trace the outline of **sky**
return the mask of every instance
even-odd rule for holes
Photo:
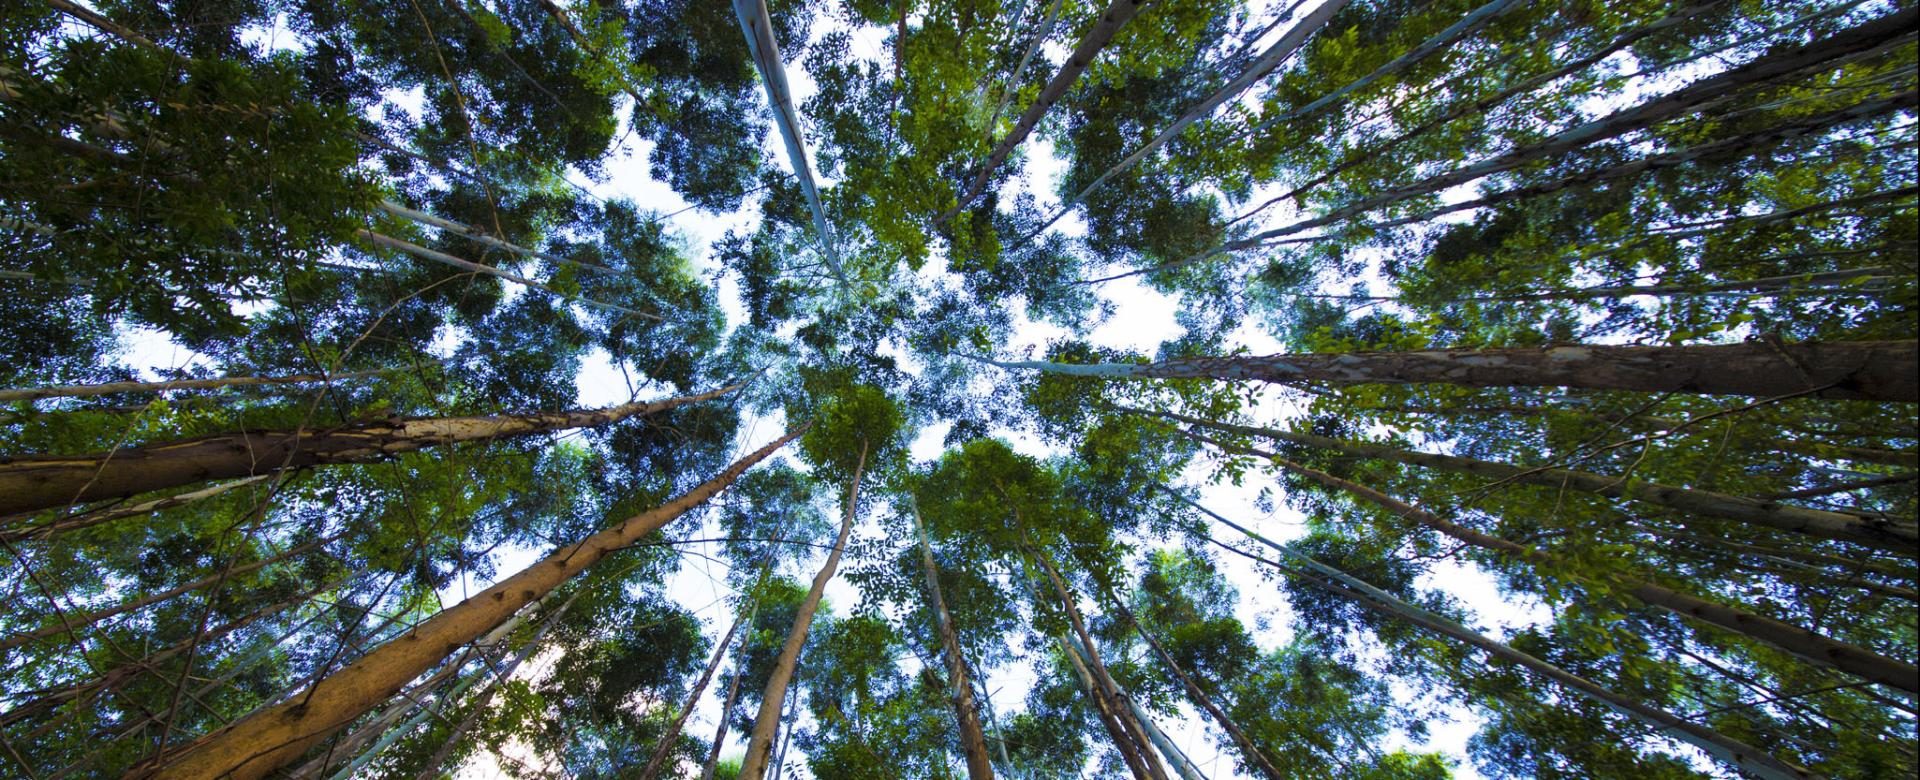
[[[653,144],[622,132],[620,145],[606,162],[607,176],[596,182],[575,171],[571,179],[601,198],[628,198],[644,209],[663,214],[694,265],[714,282],[731,325],[745,321],[736,279],[716,262],[711,246],[729,230],[750,231],[758,215],[753,203],[726,215],[693,210],[669,186],[650,177],[646,160]],[[1141,286],[1136,278],[1099,286],[1098,292],[1116,313],[1093,330],[1088,340],[1097,345],[1151,354],[1181,331],[1174,318],[1177,301]],[[1539,604],[1514,603],[1500,595],[1489,575],[1457,561],[1435,566],[1419,584],[1445,590],[1480,612],[1480,627],[1498,639],[1548,616]],[[1278,589],[1241,557],[1221,555],[1218,567],[1241,594],[1237,615],[1267,650],[1286,643],[1290,612]],[[1270,512],[1255,505],[1262,488],[1278,487],[1254,475],[1242,486],[1225,484],[1203,488],[1203,504],[1274,539],[1286,541],[1304,533],[1303,519],[1275,494]],[[690,554],[667,586],[670,596],[700,616],[709,639],[717,642],[733,617],[722,599],[726,594],[718,561]],[[1215,738],[1218,729],[1188,706],[1179,719],[1163,718],[1159,724],[1209,779],[1241,778]],[[205,361],[158,332],[126,330],[122,359],[152,376]],[[1465,755],[1466,742],[1478,725],[1471,714],[1458,710],[1450,721],[1431,723],[1428,739],[1417,744],[1398,734],[1388,746],[1440,751],[1455,759],[1457,778],[1479,778]],[[584,362],[577,379],[579,405],[595,407],[627,402],[631,396],[626,379],[605,353],[596,351]],[[1017,185],[1047,204],[1059,202],[1053,192],[1065,168],[1046,140],[1035,138],[1024,144],[1025,174]],[[1018,708],[1035,672],[1018,663],[978,670],[997,713],[1003,718]],[[1067,334],[1064,329],[1020,318],[1004,354],[1023,355]],[[712,686],[686,728],[704,740],[713,734],[722,691]],[[757,447],[780,432],[780,420],[747,419],[735,446],[742,452]],[[1265,423],[1279,423],[1295,412],[1285,390],[1266,390],[1257,416]],[[891,56],[883,49],[887,31],[873,28],[852,31],[856,55],[877,59]],[[939,456],[945,424],[922,430],[910,446],[913,459],[923,462]],[[797,63],[797,52],[783,52],[796,106],[814,93],[814,85]],[[1250,323],[1233,336],[1256,355],[1283,351],[1280,344]],[[859,598],[841,576],[827,588],[828,609],[842,616]],[[457,776],[470,780],[507,776],[492,755],[471,760]],[[1025,432],[1003,431],[999,433],[1023,453],[1043,457],[1059,453]],[[497,571],[509,575],[545,551],[516,549],[497,552]],[[782,171],[791,171],[779,138],[770,132],[763,142],[766,159]],[[489,584],[465,579],[441,593],[449,604]],[[284,28],[261,31],[260,41],[269,45],[298,48]],[[874,537],[881,532],[871,512],[855,528],[855,538]],[[789,576],[809,577],[824,553],[793,564]],[[1202,485],[1212,468],[1203,461],[1189,467],[1187,484]],[[1375,274],[1354,281],[1370,286],[1369,295],[1392,292]],[[530,660],[520,674],[539,675],[551,654]],[[1055,228],[1074,236],[1082,230],[1077,214]],[[1057,64],[1067,54],[1063,47],[1049,46],[1041,54]],[[808,777],[796,748],[788,760],[798,768],[787,777]],[[817,36],[834,29],[835,22],[825,16],[812,32]],[[737,732],[724,754],[737,755],[745,749]],[[400,105],[418,105],[419,95],[391,95]],[[1395,683],[1395,696],[1412,697],[1420,694]],[[710,526],[692,539],[723,536]],[[945,273],[937,258],[923,273]],[[450,351],[455,341],[449,337],[437,346]],[[1269,40],[1285,32],[1284,26],[1269,33]],[[1268,195],[1257,192],[1251,202],[1260,203]]]

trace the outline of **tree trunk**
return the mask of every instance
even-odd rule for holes
[[[736,672],[730,684],[718,718],[719,723],[700,776],[700,780],[714,780],[720,755],[729,729],[729,720],[731,709],[737,700],[743,670],[739,668],[738,658],[736,661]]]
[[[1509,348],[1335,353],[1177,359],[1150,364],[1070,364],[1041,361],[980,361],[1010,369],[1035,369],[1064,374],[1115,379],[1186,378],[1344,384],[1397,384],[1438,383],[1474,387],[1570,387],[1609,390],[1735,395],[1766,398],[1800,395],[1822,398],[1920,402],[1920,341],[1837,342],[1778,344],[1757,341],[1731,344],[1662,347],[1650,346],[1568,345],[1538,348]]]
[[[577,296],[502,269],[471,261],[396,238],[364,229],[356,229],[356,236],[372,244],[400,251],[408,255],[483,275],[494,277],[586,305],[657,321],[664,320],[659,315]]]
[[[1839,59],[1892,47],[1911,38],[1920,11],[1907,8],[1805,44],[1769,53],[1753,62],[1707,77],[1672,92],[1556,134],[1534,144],[1521,147],[1499,156],[1364,198],[1318,217],[1300,221],[1227,245],[1229,249],[1256,245],[1270,239],[1324,226],[1418,196],[1447,189],[1652,126],[1665,121],[1710,108],[1743,93],[1744,89],[1827,70]]]
[[[799,115],[794,106],[768,10],[763,0],[733,0],[733,9],[747,42],[749,52],[762,78],[774,117],[796,179],[807,201],[825,260],[837,281],[844,286],[848,283],[841,266],[835,240],[822,203],[804,144]]]
[[[674,743],[710,681],[725,658],[733,639],[744,621],[737,618],[716,648],[713,657],[687,698],[686,703],[661,737],[653,754],[639,775],[639,780],[653,780],[665,766]]]
[[[1732,495],[1559,468],[1528,468],[1464,457],[1410,451],[1382,445],[1262,428],[1219,423],[1169,412],[1120,407],[1121,411],[1153,415],[1238,434],[1281,440],[1363,457],[1469,474],[1496,480],[1575,490],[1610,498],[1625,498],[1705,516],[1717,517],[1818,538],[1849,542],[1908,556],[1920,556],[1920,531],[1913,525]]]
[[[1195,705],[1212,717],[1232,739],[1243,755],[1246,765],[1257,768],[1270,780],[1285,780],[1280,772],[1258,747],[1177,662],[1116,595],[1109,591],[1108,598],[1115,606],[1117,613],[1128,623],[1150,648],[1161,663],[1174,675]]]
[[[115,393],[154,392],[188,389],[212,389],[245,386],[317,383],[339,380],[366,378],[392,373],[403,369],[383,369],[326,374],[298,375],[278,377],[258,377],[240,376],[211,379],[146,382],[131,381],[83,385],[70,385],[8,389],[0,390],[0,402],[69,397],[90,397]]]
[[[233,567],[222,572],[162,591],[104,608],[78,615],[62,615],[61,625],[44,627],[31,631],[0,638],[0,651],[6,651],[40,638],[72,633],[105,619],[170,599],[185,593],[202,588],[219,581],[260,569],[321,547],[341,537],[340,533],[294,547],[265,559],[251,563]]]
[[[1498,642],[1463,625],[1414,605],[1342,572],[1274,542],[1195,503],[1162,484],[1161,489],[1220,522],[1242,532],[1300,564],[1292,567],[1227,547],[1391,618],[1404,620],[1482,650],[1492,656],[1520,666],[1597,701],[1623,715],[1646,724],[1657,733],[1668,732],[1737,769],[1768,780],[1805,780],[1820,776],[1694,722],[1618,694],[1549,663]]]
[[[1152,744],[1183,780],[1207,780],[1178,746],[1161,731],[1151,718],[1150,714],[1131,697],[1123,697],[1135,722],[1140,724]]]
[[[1074,669],[1088,695],[1093,699],[1096,712],[1108,734],[1115,751],[1119,753],[1135,780],[1150,780],[1153,776],[1147,767],[1146,760],[1141,754],[1141,746],[1135,744],[1117,717],[1114,705],[1089,670],[1087,665],[1063,633],[1056,640],[1064,655]]]
[[[514,656],[505,667],[501,668],[489,683],[487,689],[449,733],[416,776],[416,780],[428,780],[436,776],[440,769],[449,759],[461,740],[477,721],[479,715],[489,707],[500,686],[508,682],[519,667],[537,650],[548,631],[556,624],[578,597],[577,592],[550,615],[545,617],[536,632]],[[507,632],[497,630],[493,636],[504,637]],[[516,621],[510,620],[501,627],[510,628]],[[481,644],[490,644],[487,638],[483,638]]]
[[[654,402],[638,402],[599,410],[469,417],[405,418],[352,424],[325,430],[287,429],[225,433],[79,456],[33,456],[0,460],[0,514],[39,510],[222,479],[237,478],[320,464],[374,462],[402,453],[445,444],[538,434],[573,428],[606,426],[621,420],[720,397],[741,387],[737,384],[706,393]]]
[[[432,665],[607,556],[631,544],[724,489],[746,470],[806,431],[804,425],[730,465],[717,476],[656,509],[631,517],[622,523],[559,550],[488,589],[424,621],[409,632],[378,647],[341,670],[321,680],[294,699],[257,712],[161,758],[134,767],[125,777],[178,779],[229,776],[241,780],[262,777],[278,769],[415,678]]]
[[[1155,780],[1169,780],[1164,769],[1156,758],[1151,742],[1144,728],[1133,716],[1125,695],[1110,675],[1096,647],[1065,581],[1047,558],[1036,551],[1030,549],[1028,553],[1051,584],[1067,615],[1074,634],[1087,654],[1087,664],[1091,671],[1097,689],[1109,704],[1113,717],[1121,726],[1129,741],[1140,753],[1147,775]]]
[[[1604,412],[1583,412],[1567,409],[1554,409],[1516,405],[1447,407],[1413,405],[1400,407],[1375,407],[1365,411],[1400,414],[1422,414],[1434,416],[1479,415],[1513,415],[1544,416],[1555,413],[1577,414],[1608,422],[1629,422],[1644,427],[1672,430],[1684,427],[1686,421],[1654,416]],[[1920,469],[1920,452],[1845,445],[1831,445],[1797,439],[1783,439],[1775,437],[1771,442],[1781,450],[1823,460],[1844,460]],[[1870,434],[1850,434],[1820,431],[1781,423],[1771,423],[1814,436],[1839,436],[1843,438],[1873,438]]]
[[[805,643],[814,614],[824,595],[824,589],[834,575],[851,532],[857,508],[859,484],[869,452],[868,444],[864,444],[850,482],[847,502],[837,537],[826,561],[813,580],[810,589],[799,606],[792,626],[765,687],[738,780],[763,780],[772,757],[773,740],[781,725],[781,707],[794,674],[799,654]]]
[[[937,565],[931,552],[930,543],[916,506],[911,506],[923,567],[927,583],[929,602],[948,667],[948,684],[960,734],[969,780],[992,780],[994,775],[982,726],[973,698],[969,670],[956,632],[939,586]]]
[[[1920,670],[1912,664],[1830,638],[1807,629],[1644,582],[1621,579],[1612,583],[1644,603],[1759,641],[1820,666],[1835,668],[1860,678],[1911,692],[1920,692]],[[1334,477],[1269,453],[1249,448],[1241,451],[1261,457],[1331,489],[1343,491],[1380,506],[1394,514],[1467,543],[1535,564],[1544,571],[1567,572],[1571,570],[1554,556],[1514,542],[1458,525],[1360,484]],[[1193,434],[1196,438],[1226,448],[1218,442]]]
[[[0,531],[0,542],[8,543],[48,539],[69,532],[122,519],[166,510],[223,494],[231,490],[274,478],[275,473],[262,474],[129,506],[111,506],[99,510],[57,518],[43,523]],[[31,513],[14,516],[29,517]]]
[[[1266,77],[1287,60],[1347,4],[1347,0],[1327,0],[1292,27],[1235,78],[1185,113],[1141,147],[1107,169],[1077,193],[1062,202],[1050,218],[1027,234],[1019,243],[1023,244],[1047,229],[1111,178],[1126,170],[1180,135],[1187,127],[1209,115],[1222,104],[1234,98]],[[1496,5],[1510,4],[1516,0],[1493,0]]]
[[[410,208],[391,200],[383,200],[375,206],[392,215],[451,232],[480,244],[522,256],[535,258],[558,264],[571,265],[606,274],[618,274],[617,270],[603,265],[566,258],[520,246],[490,235],[480,228],[440,217]]]
[[[1086,32],[1061,67],[1042,89],[1034,101],[1019,118],[1010,132],[993,149],[958,198],[956,204],[936,219],[935,223],[943,223],[966,208],[983,193],[995,170],[1018,148],[1055,102],[1065,94],[1120,30],[1153,0],[1111,0],[1092,27]]]

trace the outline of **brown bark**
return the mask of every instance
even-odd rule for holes
[[[781,724],[781,707],[796,669],[798,657],[806,641],[814,615],[824,595],[825,587],[833,577],[851,532],[856,511],[859,486],[869,452],[868,444],[864,443],[849,485],[847,503],[834,545],[826,561],[813,580],[808,592],[798,608],[792,626],[765,687],[738,780],[761,780],[767,772],[772,756],[774,737]]]
[[[1081,39],[1062,66],[1042,89],[1034,101],[1019,118],[1010,132],[994,148],[972,178],[954,206],[937,218],[935,222],[944,222],[966,208],[983,193],[994,172],[1020,145],[1049,110],[1073,85],[1115,35],[1152,0],[1112,0],[1094,24]]]
[[[1412,451],[1386,446],[1264,428],[1219,423],[1169,412],[1125,408],[1121,411],[1158,416],[1229,432],[1292,442],[1358,456],[1552,488],[1570,489],[1610,498],[1625,498],[1705,516],[1718,517],[1809,536],[1864,545],[1908,556],[1920,555],[1920,532],[1912,525],[1858,515],[1789,505],[1772,501],[1559,468],[1528,468],[1470,458]]]
[[[0,541],[9,543],[32,540],[43,540],[69,532],[130,517],[162,511],[189,504],[272,478],[275,474],[262,474],[140,503],[130,506],[110,506],[94,511],[58,517],[42,523],[0,531]],[[13,516],[17,518],[32,516],[27,514]]]
[[[737,618],[716,648],[713,656],[696,685],[692,688],[682,709],[660,738],[655,750],[639,776],[639,780],[653,780],[665,766],[666,762],[672,751],[672,746],[695,708],[702,694],[726,656],[733,639],[744,621]]]
[[[729,714],[737,699],[742,673],[736,660],[736,672],[729,684],[727,696],[723,702],[718,719],[719,723],[707,758],[703,766],[700,780],[713,780],[726,736],[729,730]]]
[[[1202,378],[1348,384],[1442,383],[1478,387],[1559,387],[1771,397],[1805,395],[1821,398],[1909,402],[1920,401],[1920,341],[1840,342],[1775,344],[1758,341],[1732,344],[1669,347],[1578,345],[1548,347],[1341,353],[1181,359],[1140,366],[1128,373],[1135,378]]]
[[[705,393],[653,402],[640,402],[597,410],[487,416],[432,418],[406,418],[351,424],[323,430],[290,429],[239,431],[76,456],[34,456],[0,459],[0,515],[51,508],[216,480],[251,476],[304,466],[380,461],[400,453],[454,443],[537,434],[573,428],[605,426],[621,420],[719,397],[740,388],[738,384]]]
[[[1130,707],[1125,705],[1125,695],[1111,676],[1093,641],[1075,601],[1064,580],[1049,560],[1036,551],[1029,550],[1029,554],[1052,585],[1069,619],[1069,623],[1080,645],[1087,652],[1087,663],[1100,694],[1111,709],[1113,718],[1120,724],[1133,748],[1139,752],[1147,775],[1155,780],[1169,780],[1165,769],[1160,763],[1145,730],[1134,718]]]
[[[1836,669],[1872,682],[1888,685],[1909,692],[1920,692],[1920,670],[1913,664],[1890,658],[1868,649],[1841,642],[1800,627],[1642,581],[1620,579],[1609,583],[1644,603],[1753,639],[1815,664]],[[1412,506],[1363,485],[1329,475],[1257,449],[1230,447],[1197,434],[1188,434],[1216,446],[1263,457],[1284,468],[1327,487],[1346,492],[1387,509],[1394,514],[1469,544],[1532,563],[1544,570],[1565,573],[1572,570],[1548,553],[1462,526]]]
[[[175,780],[228,776],[241,780],[267,776],[392,694],[438,662],[605,557],[625,548],[724,489],[745,471],[804,432],[804,425],[735,462],[714,478],[663,505],[558,550],[516,574],[421,623],[411,631],[384,644],[286,702],[256,712],[159,759],[136,766],[125,777]]]
[[[983,730],[973,697],[968,666],[939,586],[937,565],[931,552],[930,544],[916,507],[913,511],[931,607],[948,668],[948,684],[959,729],[969,780],[992,780],[994,775]]]
[[[1056,637],[1063,654],[1075,671],[1085,689],[1094,701],[1096,713],[1107,732],[1112,745],[1136,780],[1151,780],[1151,775],[1141,754],[1141,747],[1137,746],[1117,717],[1115,703],[1110,700],[1068,638],[1063,634]]]
[[[1147,644],[1159,660],[1179,681],[1193,703],[1207,713],[1221,726],[1240,749],[1247,764],[1256,767],[1271,780],[1284,780],[1283,776],[1270,760],[1176,661],[1115,594],[1108,593],[1108,598],[1115,606],[1118,613]]]

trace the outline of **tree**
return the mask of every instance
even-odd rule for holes
[[[0,7],[0,388],[0,764],[21,777],[253,776],[434,778],[494,765],[509,776],[922,778],[1259,776],[1439,780],[1470,760],[1487,777],[1897,777],[1915,774],[1915,648],[1920,201],[1913,3],[1622,0],[1618,2],[1107,0],[338,0],[49,0]],[[1479,723],[1470,738],[1429,744],[1440,720]]]

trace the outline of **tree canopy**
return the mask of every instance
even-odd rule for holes
[[[664,777],[990,778],[1883,778],[1915,775],[1920,589],[1920,14],[1911,0],[1313,0],[732,0],[23,0],[0,5],[0,554],[0,776],[29,778]]]

